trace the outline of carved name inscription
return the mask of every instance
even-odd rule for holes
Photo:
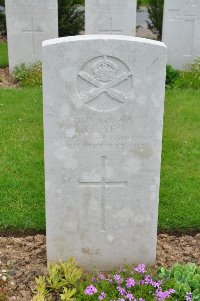
[[[141,120],[132,116],[124,116],[116,118],[111,115],[101,116],[95,118],[91,115],[81,115],[73,118],[73,124],[74,130],[73,135],[69,130],[69,133],[61,137],[52,137],[51,141],[56,143],[62,146],[66,146],[70,149],[75,150],[83,149],[88,150],[109,150],[117,152],[120,152],[124,150],[129,150],[135,148],[139,149],[148,146],[154,146],[161,143],[160,138],[150,135],[143,136],[142,132],[147,126],[150,133],[154,131],[154,129],[158,129],[162,127],[162,122],[151,120],[147,117],[144,116]],[[125,129],[129,128],[134,124],[136,128],[140,128],[139,132],[135,131],[135,135],[129,135]],[[148,120],[144,125],[143,121],[144,119]]]

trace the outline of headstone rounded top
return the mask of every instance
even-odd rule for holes
[[[84,41],[105,40],[112,40],[123,41],[127,41],[144,44],[154,45],[162,47],[167,47],[163,42],[142,38],[128,36],[120,35],[102,35],[98,34],[100,35],[84,35],[65,37],[52,39],[43,41],[42,45],[43,47],[52,45],[57,44],[65,43],[69,42]]]

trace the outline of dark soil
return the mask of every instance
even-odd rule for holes
[[[10,76],[9,72],[9,68],[7,67],[5,68],[0,68],[0,88],[3,87],[13,87],[11,86],[15,87],[16,85],[12,76]]]

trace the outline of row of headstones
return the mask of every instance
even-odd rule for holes
[[[9,64],[11,72],[15,66],[24,63],[32,63],[41,59],[41,44],[43,40],[54,38],[58,37],[58,15],[57,0],[6,0],[6,13],[9,51]],[[186,63],[191,61],[193,57],[200,55],[200,0],[165,0],[165,7],[163,31],[163,41],[168,47],[168,63],[177,68],[183,69]],[[126,0],[125,5],[123,0],[86,0],[86,7],[85,11],[86,19],[86,25],[85,34],[117,34],[134,36],[136,23],[136,0]]]

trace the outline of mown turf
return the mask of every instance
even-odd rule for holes
[[[1,42],[0,43],[0,68],[3,68],[8,66],[8,54],[7,43]]]
[[[190,227],[200,229],[200,91],[179,91],[173,90],[167,92],[165,104],[165,116],[162,161],[161,184],[160,197],[159,220],[159,228],[186,228]]]
[[[42,100],[41,89],[35,89],[30,89],[17,90],[13,89],[0,89],[0,170],[0,228],[13,228],[24,229],[28,228],[35,229],[44,229],[44,183],[43,160],[43,142],[42,119]]]
[[[42,97],[40,88],[18,89],[0,89],[0,176],[0,229],[28,229],[41,230],[45,228],[44,195],[43,146],[42,115]],[[159,217],[159,228],[164,229],[193,228],[200,229],[200,117],[200,91],[179,91],[173,90],[166,92],[164,133],[162,163],[161,183]]]

